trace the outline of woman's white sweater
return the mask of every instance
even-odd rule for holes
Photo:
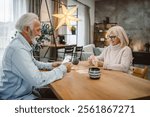
[[[106,69],[118,70],[119,71],[128,72],[129,69],[132,62],[133,56],[132,58],[132,53],[131,49],[127,46],[126,46],[122,48],[121,49],[120,45],[112,46],[111,45],[106,48],[104,50],[99,56],[97,56],[98,59],[104,62],[103,67]]]

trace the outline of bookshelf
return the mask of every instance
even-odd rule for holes
[[[108,43],[105,36],[109,28],[110,28],[118,24],[116,23],[107,23],[103,22],[105,23],[95,23],[94,26],[94,43],[96,47],[103,47],[108,46]]]

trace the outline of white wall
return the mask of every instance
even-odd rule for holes
[[[91,26],[91,43],[93,43],[93,39],[94,35],[93,37],[94,32],[94,28],[95,16],[95,0],[76,0],[90,7],[90,12]]]

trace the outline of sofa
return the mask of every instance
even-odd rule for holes
[[[97,47],[96,48],[94,44],[88,44],[90,45],[83,46],[83,50],[81,60],[84,61],[88,59],[88,56],[89,58],[92,54],[93,55],[97,56],[101,54],[104,48]]]

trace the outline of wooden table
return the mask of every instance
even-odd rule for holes
[[[63,79],[57,81],[52,83],[49,85],[59,99],[68,100],[121,100],[141,98],[145,97],[150,96],[150,81],[136,77],[126,73],[116,71],[104,70],[101,67],[101,78],[97,80],[93,80],[89,78],[88,72],[89,64],[86,62],[80,62],[78,66],[73,66],[72,70],[71,72],[66,74]]]

